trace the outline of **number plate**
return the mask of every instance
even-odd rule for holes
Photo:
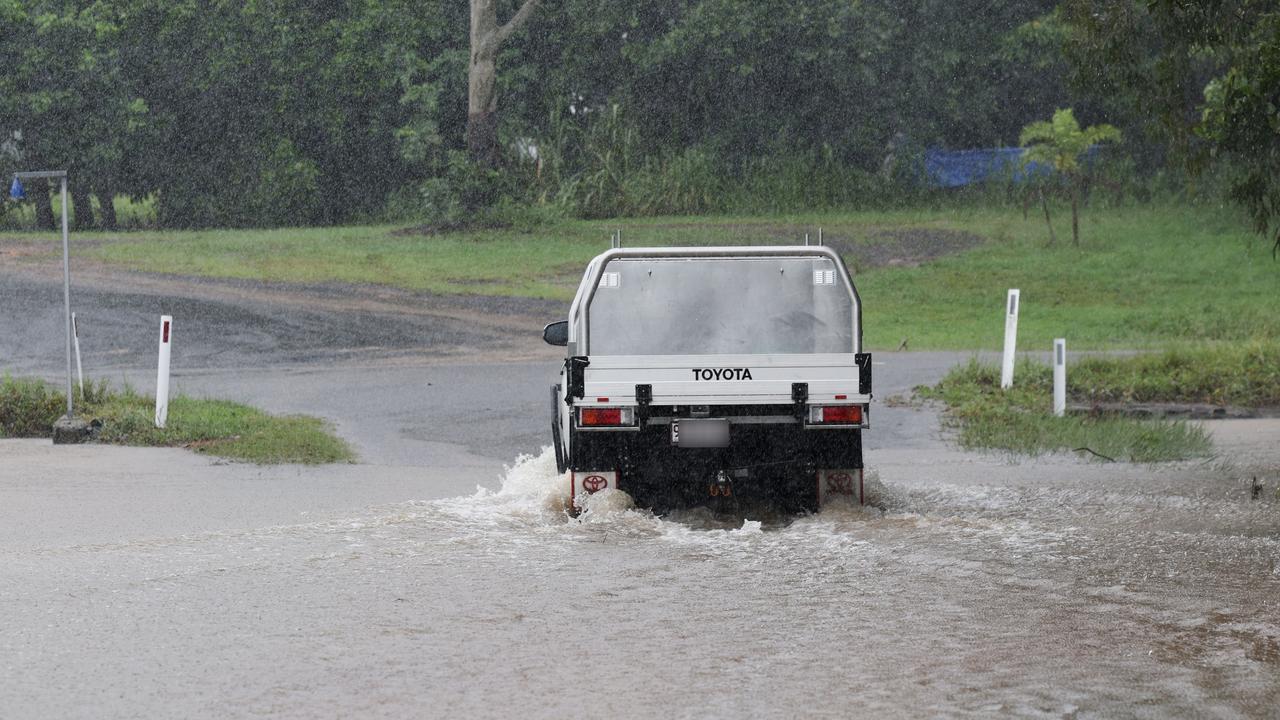
[[[679,447],[692,448],[709,448],[728,447],[730,438],[729,421],[725,419],[683,419],[671,421],[671,434],[672,444]]]

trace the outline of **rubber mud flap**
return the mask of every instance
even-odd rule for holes
[[[585,391],[585,368],[591,363],[586,356],[572,356],[565,359],[567,391],[565,397],[565,404],[571,404],[573,398],[583,398]]]
[[[870,395],[872,390],[872,357],[871,353],[858,353],[854,355],[855,363],[859,369],[859,394],[864,395]]]
[[[566,472],[567,468],[567,459],[564,455],[562,444],[562,439],[559,418],[559,385],[553,384],[550,389],[551,393],[552,415],[552,432],[553,446],[556,462],[557,472],[562,474]]]

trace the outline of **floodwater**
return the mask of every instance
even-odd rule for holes
[[[447,500],[370,508],[359,516],[235,533],[217,533],[106,545],[82,545],[0,553],[0,717],[756,717],[1020,716],[1025,717],[1275,717],[1280,714],[1280,537],[1275,500],[1254,501],[1236,487],[1208,488],[1194,466],[1113,476],[1086,485],[1073,465],[1042,482],[1000,482],[1000,467],[958,479],[947,466],[920,463],[927,482],[871,481],[873,508],[831,508],[816,516],[780,519],[759,508],[718,515],[700,509],[664,519],[630,507],[625,494],[596,495],[582,517],[569,519],[553,460],[546,451],[511,467],[500,489]],[[1038,471],[1021,467],[1006,475],[1032,478]]]

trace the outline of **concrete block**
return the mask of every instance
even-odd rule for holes
[[[96,439],[101,429],[101,421],[97,420],[89,421],[82,418],[74,418],[63,415],[53,424],[53,444],[76,444],[90,442]]]

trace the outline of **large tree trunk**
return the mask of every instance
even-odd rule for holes
[[[72,229],[77,231],[91,229],[95,224],[94,214],[92,206],[90,187],[85,181],[69,182],[69,192],[74,213]]]
[[[50,183],[46,180],[35,180],[30,190],[30,196],[35,205],[38,228],[53,231],[58,230],[58,224],[51,203]]]
[[[114,205],[114,191],[112,185],[107,182],[102,182],[95,185],[93,189],[95,194],[99,200],[101,212],[101,221],[103,229],[113,231],[117,229],[118,225],[118,221]]]
[[[468,114],[466,141],[470,159],[486,167],[492,167],[500,163],[501,155],[498,139],[497,96],[496,78],[497,68],[497,56],[503,42],[528,20],[538,0],[526,0],[507,23],[498,25],[495,0],[470,0],[471,11]]]

